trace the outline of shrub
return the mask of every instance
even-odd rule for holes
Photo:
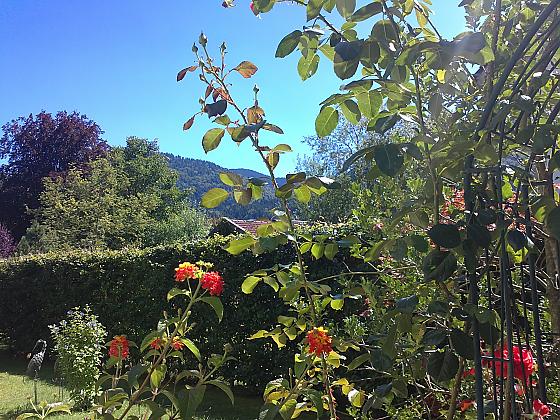
[[[57,366],[76,406],[82,408],[87,408],[94,402],[96,383],[100,376],[100,366],[103,355],[104,343],[107,333],[106,329],[99,321],[97,316],[93,313],[87,304],[83,309],[77,307],[67,312],[67,319],[62,320],[59,324],[49,326],[54,344],[54,349],[57,355]]]
[[[22,350],[28,349],[38,337],[46,337],[49,325],[58,322],[71,307],[89,305],[106,327],[110,336],[126,333],[132,341],[138,341],[153,329],[160,318],[162,310],[172,310],[165,297],[172,286],[174,269],[179,261],[211,261],[228,281],[222,297],[224,308],[224,318],[219,328],[202,321],[214,316],[210,308],[195,308],[193,337],[202,353],[222,353],[224,344],[231,343],[237,361],[222,373],[226,379],[258,388],[280,374],[294,361],[291,352],[279,352],[274,342],[261,343],[246,339],[265,326],[273,327],[283,310],[281,301],[270,287],[258,287],[250,296],[241,292],[241,286],[246,274],[259,268],[284,263],[292,258],[292,249],[284,247],[274,252],[255,256],[249,253],[233,256],[222,249],[228,240],[222,237],[215,237],[197,243],[144,249],[101,252],[76,252],[61,254],[53,253],[15,258],[0,263],[0,296],[11,305],[0,305],[0,331],[5,332],[13,341],[14,346]],[[328,264],[309,261],[315,276],[321,276],[341,272],[344,266],[339,259]]]

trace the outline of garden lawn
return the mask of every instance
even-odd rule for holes
[[[28,401],[29,397],[33,397],[33,381],[24,376],[27,361],[23,355],[17,358],[11,356],[6,352],[0,351],[0,420],[14,419],[21,413],[33,409]],[[207,394],[198,420],[248,420],[258,418],[258,413],[262,402],[260,398],[249,396],[235,395],[235,407],[232,408],[228,398],[220,390],[208,389]],[[44,400],[50,403],[62,400],[67,401],[68,392],[59,388],[53,381],[53,371],[52,364],[47,364],[41,369],[38,385],[38,401]],[[68,415],[61,415],[49,417],[50,419],[79,420],[90,416],[85,412],[79,412]],[[62,391],[64,398],[60,398]]]

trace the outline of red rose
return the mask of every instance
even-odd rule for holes
[[[329,354],[332,350],[332,338],[328,335],[328,331],[320,326],[319,328],[315,328],[307,333],[307,340],[309,344],[309,353],[319,356],[322,354]]]
[[[125,335],[115,336],[113,340],[110,342],[109,353],[110,357],[120,358],[124,359],[128,357],[129,353],[129,343]]]

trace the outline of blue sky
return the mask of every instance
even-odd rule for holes
[[[200,142],[202,135],[211,125],[206,118],[200,118],[189,132],[182,132],[182,123],[198,110],[202,86],[192,75],[179,84],[175,80],[177,70],[192,64],[191,46],[203,29],[215,51],[223,40],[229,46],[228,63],[234,66],[242,60],[250,60],[260,68],[251,80],[236,78],[235,90],[242,95],[237,99],[250,100],[251,87],[256,82],[261,87],[260,104],[265,110],[269,121],[282,127],[286,134],[282,136],[270,134],[270,143],[290,143],[298,154],[307,151],[300,143],[301,137],[314,133],[314,120],[321,100],[337,90],[341,83],[333,74],[328,62],[322,58],[318,73],[303,83],[296,72],[297,55],[282,60],[273,58],[277,43],[286,34],[304,24],[304,9],[294,6],[280,5],[260,19],[255,18],[249,10],[249,0],[236,0],[237,8],[223,9],[220,0],[168,0],[157,2],[145,0],[48,0],[0,0],[0,56],[4,59],[0,71],[0,124],[15,118],[44,110],[55,113],[60,110],[79,111],[98,123],[105,132],[104,137],[111,145],[123,144],[127,136],[132,135],[158,140],[162,151],[195,158],[207,159],[229,168],[246,167],[262,170],[262,165],[246,143],[239,147],[225,138],[220,148],[205,155]],[[436,24],[447,38],[463,31],[463,10],[456,7],[460,0],[432,0]],[[280,162],[279,173],[295,169],[296,153]],[[368,3],[358,0],[358,5]]]

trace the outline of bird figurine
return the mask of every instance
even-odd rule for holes
[[[28,377],[34,380],[34,390],[35,404],[39,403],[38,402],[37,393],[37,385],[38,375],[42,365],[47,348],[47,344],[45,340],[39,339],[36,343],[32,351],[26,356],[30,360],[27,367],[26,374]]]
[[[38,339],[32,351],[28,354],[27,358],[30,359],[27,367],[26,374],[29,378],[34,379],[37,377],[42,364],[47,347],[46,340]]]

